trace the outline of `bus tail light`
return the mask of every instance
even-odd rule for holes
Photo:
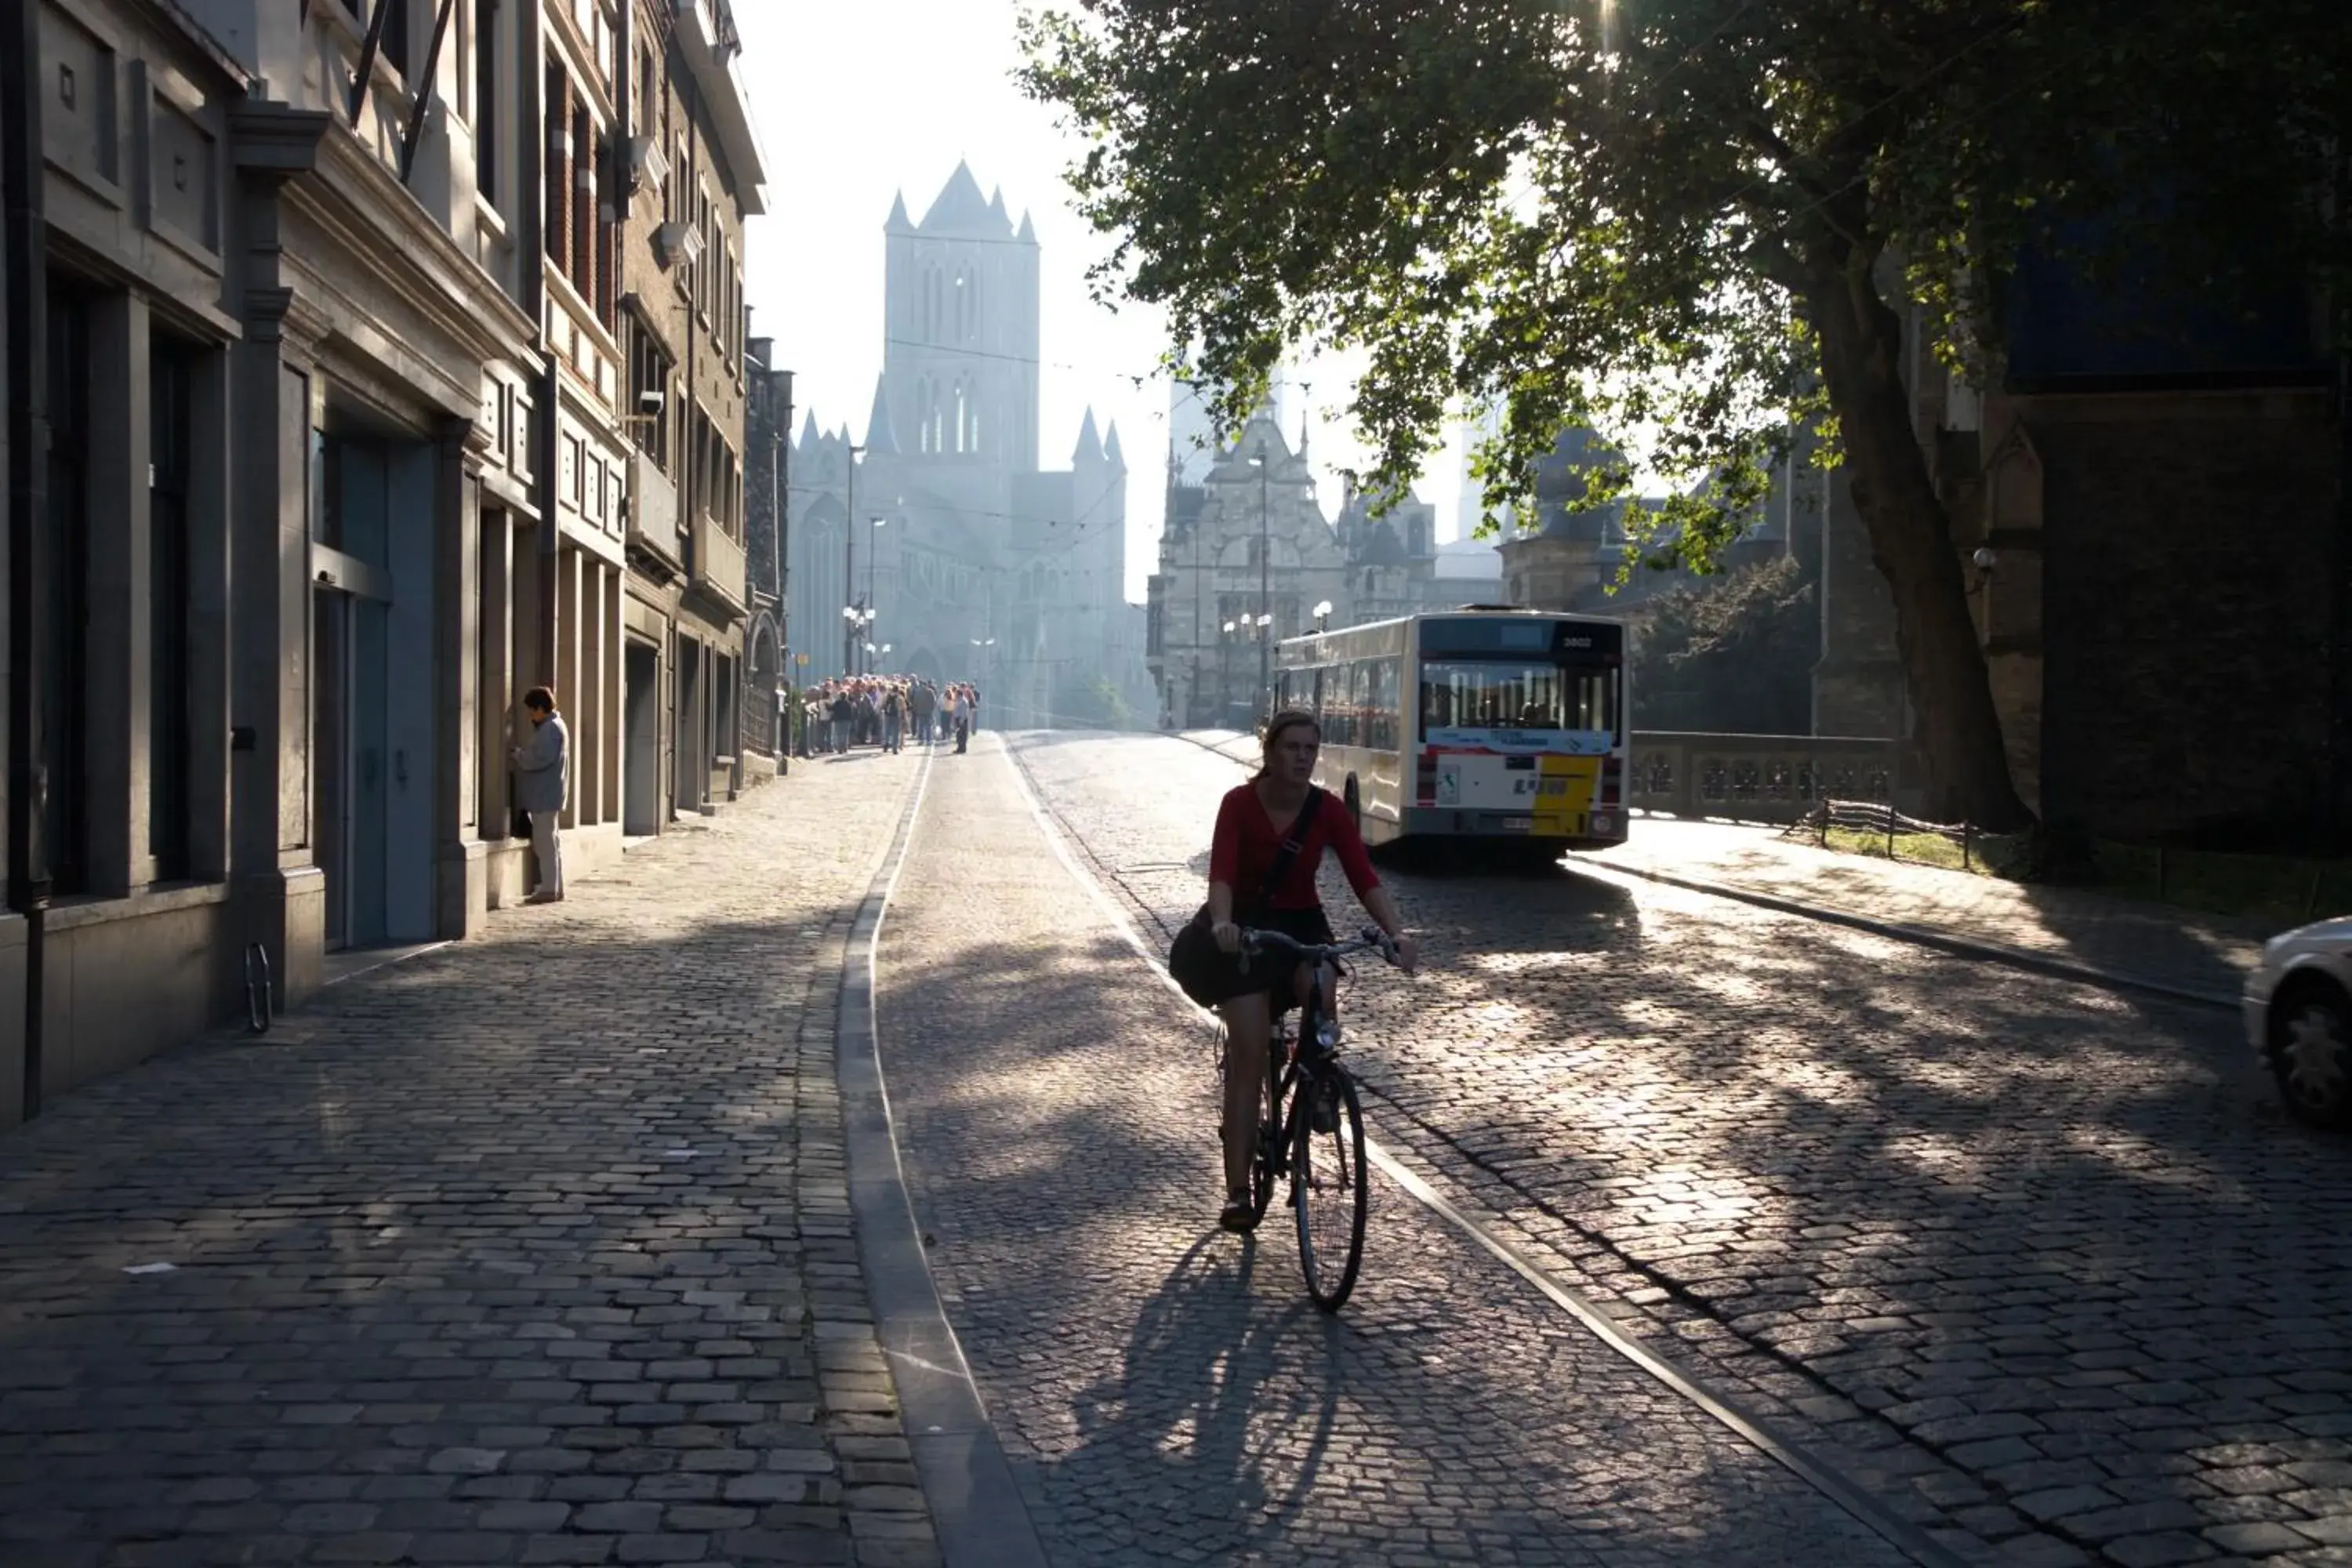
[[[1434,805],[1436,795],[1437,763],[1435,753],[1424,751],[1418,757],[1416,766],[1416,804],[1422,805]]]
[[[1601,773],[1601,805],[1612,806],[1622,803],[1623,763],[1622,759],[1613,756],[1603,759]]]

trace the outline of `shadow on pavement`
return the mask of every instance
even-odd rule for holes
[[[1664,1290],[1665,1313],[1710,1317],[1765,1354],[1750,1370],[1772,1383],[1785,1367],[1851,1402],[1831,1427],[1863,1433],[1864,1410],[1979,1479],[1985,1505],[2060,1486],[2096,1487],[2076,1508],[2149,1505],[2147,1531],[2352,1515],[2352,1496],[2335,1479],[2352,1460],[2352,1381],[2337,1365],[2352,1335],[2352,1251],[2323,1239],[2352,1233],[2352,1146],[2287,1122],[2230,1022],[2202,1011],[2065,984],[1745,906],[1622,893],[1567,875],[1507,883],[1401,868],[1388,875],[1409,920],[1425,932],[1428,980],[1360,979],[1348,998],[1359,1073],[1444,1166],[1606,1283]],[[1171,764],[1136,814],[1200,825],[1221,776]],[[2252,1505],[2231,1472],[2251,1464],[2304,1468]],[[1181,875],[1152,885],[1163,907],[1188,910],[1201,884]],[[1327,872],[1325,900],[1344,927],[1345,885]],[[1063,780],[1075,811],[1094,783]],[[1159,850],[1198,839],[1169,826]]]
[[[562,1533],[575,1502],[631,1496],[632,1477],[675,1474],[680,1500],[717,1495],[716,1469],[690,1478],[689,1453],[824,1449],[809,1314],[837,1294],[864,1301],[845,1216],[830,1008],[850,908],[804,910],[804,926],[719,919],[682,932],[575,919],[577,901],[334,987],[264,1038],[215,1037],[82,1090],[0,1141],[0,1562],[92,1564],[150,1542],[153,1562],[194,1561],[201,1547],[333,1536],[367,1561],[446,1561],[499,1554],[528,1533]],[[823,1015],[805,1042],[795,1028],[813,998]]]

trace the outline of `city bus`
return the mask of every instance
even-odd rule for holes
[[[1316,781],[1347,804],[1369,844],[1441,837],[1523,841],[1531,854],[1616,845],[1626,838],[1628,747],[1624,627],[1615,621],[1590,616],[1487,606],[1465,607],[1290,638],[1280,644],[1274,702],[1317,712],[1324,732]]]

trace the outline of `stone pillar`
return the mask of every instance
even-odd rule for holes
[[[580,710],[582,635],[580,612],[583,552],[559,543],[556,560],[556,588],[552,602],[556,637],[553,680],[559,708],[567,713],[572,732],[572,786],[560,820],[564,828],[575,827],[580,821],[579,752],[583,716]]]
[[[87,892],[119,897],[152,879],[147,830],[149,706],[151,674],[149,474],[150,463],[149,307],[144,296],[125,289],[102,295],[91,311],[88,575],[84,731],[87,776]]]
[[[470,936],[481,928],[488,903],[485,850],[478,829],[478,668],[480,598],[479,458],[472,448],[473,424],[454,421],[443,428],[436,446],[431,510],[435,589],[433,595],[432,792],[436,863],[434,931],[445,940]]]
[[[480,666],[478,675],[477,715],[478,729],[479,785],[478,837],[487,841],[508,838],[512,812],[511,774],[507,763],[511,716],[519,695],[515,687],[514,531],[504,510],[486,511],[481,518],[480,616]]]
[[[281,1003],[291,1005],[315,989],[321,978],[326,911],[324,878],[315,864],[310,831],[310,581],[309,568],[312,384],[308,360],[289,340],[289,316],[301,310],[280,251],[279,186],[310,169],[331,121],[327,112],[247,102],[231,112],[235,160],[239,170],[245,337],[229,353],[232,406],[229,624],[234,647],[230,664],[229,863],[240,942],[259,942],[268,956]]]
[[[593,826],[602,820],[603,755],[608,745],[609,716],[604,708],[604,663],[608,652],[603,620],[604,563],[583,553],[579,558],[576,611],[580,650],[575,695],[575,755],[572,763],[574,822],[581,826]]]
[[[626,811],[621,779],[621,760],[628,750],[628,700],[621,688],[629,637],[621,628],[621,604],[629,595],[618,568],[604,571],[604,817],[616,826]]]

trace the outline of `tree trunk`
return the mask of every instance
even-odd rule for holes
[[[1868,255],[1857,251],[1833,259],[1810,258],[1808,304],[1820,337],[1826,389],[1842,433],[1853,498],[1868,533],[1874,563],[1893,590],[1899,654],[1930,775],[1927,811],[1935,819],[2011,832],[2034,821],[2012,781],[1986,666],[1946,514],[1912,426],[1909,396],[1900,374],[1903,337],[1900,320],[1878,295]]]

